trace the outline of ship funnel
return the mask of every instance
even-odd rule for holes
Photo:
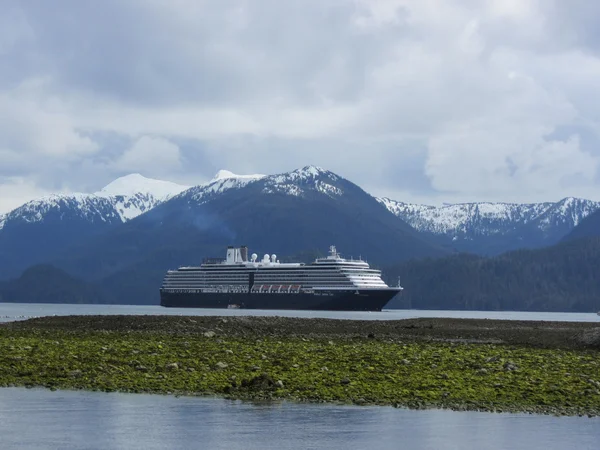
[[[226,262],[229,264],[231,264],[235,262],[235,250],[233,246],[228,246],[227,251],[227,255]]]
[[[248,250],[247,246],[241,246],[241,248],[240,249],[242,262],[247,262],[248,260]]]

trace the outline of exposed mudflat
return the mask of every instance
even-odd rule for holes
[[[352,339],[373,339],[378,340],[473,343],[510,345],[541,348],[586,349],[600,349],[600,323],[532,321],[477,319],[425,318],[390,321],[374,321],[310,318],[264,317],[251,316],[237,317],[197,316],[161,316],[101,315],[97,316],[70,316],[46,317],[8,323],[1,326],[15,330],[57,330],[78,332],[86,331],[146,332],[151,333],[196,334],[212,332],[219,336],[256,338],[265,337],[290,337]]]

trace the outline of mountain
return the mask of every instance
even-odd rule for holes
[[[187,187],[163,181],[145,178],[138,174],[132,174],[116,180],[95,194],[84,193],[52,195],[31,201],[0,217],[0,278],[4,279],[15,276],[31,265],[47,261],[78,240],[92,238],[138,216],[186,189]]]
[[[404,291],[387,305],[392,308],[479,310],[596,312],[600,310],[600,238],[589,238],[562,243],[546,248],[530,250],[520,250],[489,258],[474,255],[460,254],[438,259],[426,259],[394,265],[384,269],[385,279],[391,282],[401,278]]]
[[[26,270],[20,277],[4,282],[0,282],[0,302],[25,303],[110,303],[109,298],[98,285],[94,285],[75,278],[60,270],[50,265],[36,265]]]
[[[550,202],[527,204],[503,203],[468,203],[444,205],[440,207],[412,204],[395,201],[388,198],[377,198],[387,209],[419,231],[430,235],[442,244],[451,245],[455,250],[486,255],[493,255],[520,248],[535,248],[552,245],[558,242],[582,221],[586,217],[600,208],[600,202],[574,198],[566,198],[554,203]]]
[[[143,180],[112,184],[98,193],[51,197],[27,204],[4,216],[0,233],[0,265],[12,269],[16,262],[24,267],[31,252],[44,263],[28,270],[19,278],[0,284],[0,294],[8,301],[75,301],[158,304],[158,288],[166,270],[183,265],[197,265],[205,257],[222,256],[228,244],[247,245],[256,253],[278,253],[281,260],[296,260],[317,255],[334,243],[345,256],[364,256],[374,267],[383,268],[385,280],[394,284],[400,275],[406,289],[394,304],[413,308],[584,311],[600,309],[599,259],[600,239],[578,240],[536,250],[519,250],[489,258],[465,254],[453,254],[435,241],[476,241],[475,237],[521,236],[521,241],[546,238],[581,221],[581,226],[597,215],[581,220],[586,211],[597,206],[582,200],[568,199],[555,203],[532,205],[476,204],[442,208],[423,207],[419,216],[409,206],[396,202],[396,214],[390,212],[391,201],[373,197],[351,182],[329,171],[313,166],[308,166],[290,172],[274,175],[239,176],[222,170],[208,183],[180,191],[165,192],[159,201],[144,203]],[[413,211],[412,225],[423,230],[418,231],[403,220],[399,211]],[[138,201],[139,213],[124,201]],[[497,240],[496,247],[512,242]],[[530,236],[522,231],[528,227],[533,230]],[[477,241],[491,248],[491,241]],[[441,219],[454,216],[456,222]]]
[[[566,236],[563,239],[563,241],[568,241],[576,239],[586,238],[591,237],[600,237],[600,211],[597,211],[591,214],[583,220]]]
[[[79,242],[67,249],[50,262],[76,276],[89,280],[100,280],[120,295],[122,302],[158,301],[158,290],[166,269],[185,265],[199,264],[204,257],[222,256],[227,246],[233,244],[248,245],[253,253],[278,253],[282,258],[302,252],[325,251],[333,243],[345,254],[366,257],[373,263],[382,264],[414,258],[446,255],[447,251],[430,243],[411,227],[393,215],[373,197],[351,182],[333,173],[314,166],[307,167],[279,175],[247,177],[219,177],[208,184],[191,188],[154,208],[150,211],[95,238]]]

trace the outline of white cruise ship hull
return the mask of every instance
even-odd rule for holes
[[[346,311],[380,311],[401,290],[394,288],[386,288],[384,289],[351,289],[345,290],[333,289],[311,290],[311,292],[285,293],[255,293],[223,292],[214,293],[161,289],[161,307],[219,308],[266,309],[291,310],[323,310]]]

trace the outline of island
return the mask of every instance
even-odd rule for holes
[[[184,395],[210,395],[252,401],[330,402],[414,408],[446,408],[455,410],[596,416],[600,414],[600,323],[433,318],[394,320],[358,320],[243,316],[160,316],[107,315],[46,317],[0,324],[0,387],[18,386]]]

